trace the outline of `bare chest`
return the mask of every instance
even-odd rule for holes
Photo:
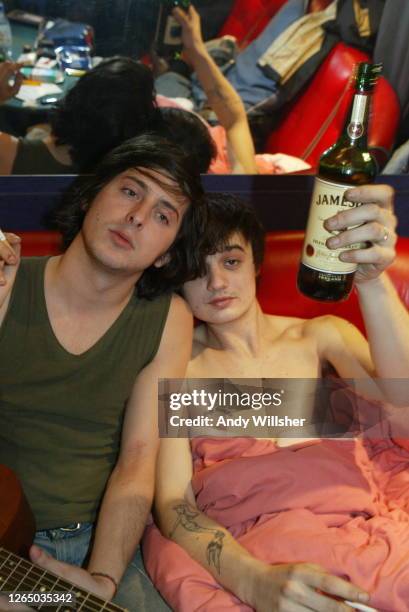
[[[79,355],[89,350],[97,344],[104,337],[115,322],[119,314],[119,312],[98,314],[96,313],[79,313],[75,316],[69,315],[52,308],[48,312],[50,326],[56,341],[64,350],[74,355]]]
[[[253,418],[266,419],[265,425],[255,424],[254,431],[246,430],[246,435],[271,439],[281,446],[291,445],[299,441],[296,435],[304,437],[303,430],[296,434],[276,436],[276,427],[270,429],[269,420],[273,415],[280,416],[286,415],[290,418],[305,419],[305,422],[310,422],[316,408],[316,399],[315,395],[317,380],[321,375],[321,364],[315,341],[310,338],[301,338],[292,340],[287,337],[282,340],[272,342],[261,358],[232,354],[227,351],[219,351],[212,349],[206,349],[197,355],[190,363],[188,369],[188,376],[194,378],[240,378],[247,379],[245,390],[256,394],[259,390],[272,392],[279,391],[282,402],[279,408],[270,407],[256,412],[248,410],[243,417],[248,417],[251,425]]]
[[[198,354],[189,364],[188,375],[192,377],[215,378],[227,377],[242,378],[316,378],[320,376],[321,370],[321,365],[317,349],[314,342],[309,339],[289,340],[274,342],[260,357],[207,348]]]

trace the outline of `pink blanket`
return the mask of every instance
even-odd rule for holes
[[[199,508],[230,531],[252,554],[268,563],[308,562],[319,563],[329,571],[350,580],[371,593],[371,605],[381,611],[409,612],[409,452],[408,445],[394,442],[389,438],[360,441],[313,441],[278,449],[271,441],[248,438],[219,439],[201,438],[192,442],[195,474],[192,482]],[[215,580],[178,545],[162,537],[154,525],[147,529],[144,541],[144,559],[152,579],[172,608],[178,611],[249,611],[249,607],[219,586]]]

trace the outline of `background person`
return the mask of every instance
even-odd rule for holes
[[[187,13],[178,8],[174,10],[175,19],[181,24],[185,59],[189,62],[206,95],[208,109],[217,120],[219,125],[210,125],[207,120],[194,113],[182,108],[177,108],[174,100],[171,108],[164,108],[173,101],[162,96],[157,97],[164,123],[158,127],[159,133],[163,129],[166,136],[192,154],[196,156],[202,173],[230,174],[281,173],[290,170],[310,168],[308,164],[296,158],[279,154],[274,155],[268,154],[256,155],[244,105],[240,97],[211,57],[202,38],[200,16],[192,5]],[[175,73],[165,73],[160,79],[175,78]]]
[[[224,76],[209,54],[203,41],[201,31],[200,16],[191,4],[187,13],[180,9],[174,9],[173,13],[182,28],[182,36],[184,56],[194,70],[206,96],[208,105],[212,110],[226,133],[227,141],[227,152],[232,173],[248,173],[252,174],[257,172],[254,158],[255,152],[244,106],[240,97]],[[176,73],[164,73],[162,77],[157,78],[155,82],[158,93],[171,97],[172,91],[167,89],[164,83],[180,77]],[[211,134],[215,140],[215,134],[209,126]],[[190,96],[180,96],[186,98]]]
[[[58,104],[52,119],[50,135],[36,141],[16,137],[0,132],[0,174],[58,174],[87,173],[108,152],[126,140],[148,130],[157,113],[154,101],[153,78],[149,68],[129,58],[119,56],[103,60],[99,65],[83,76]]]
[[[383,0],[371,0],[367,7],[354,0],[309,0],[288,0],[273,17],[257,38],[235,57],[235,61],[226,66],[226,77],[243,102],[249,117],[253,136],[256,140],[256,151],[262,151],[265,138],[279,119],[278,111],[302,89],[337,42],[344,42],[371,54],[383,6]],[[206,105],[206,93],[199,79],[191,78],[181,70],[160,76],[155,83],[157,93],[170,97],[188,98],[192,101],[194,110],[199,111]]]

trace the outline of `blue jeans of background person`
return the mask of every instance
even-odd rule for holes
[[[305,0],[288,0],[272,18],[259,36],[241,52],[237,55],[235,63],[226,71],[225,76],[238,93],[248,111],[263,102],[268,106],[268,99],[272,97],[271,106],[274,106],[279,84],[268,76],[258,67],[257,62],[279,35],[297,20],[305,14]],[[200,110],[205,102],[206,97],[199,83],[195,78],[191,80],[173,72],[168,72],[158,77],[155,81],[155,88],[158,93],[168,97],[181,97],[190,99],[194,102],[195,110]]]
[[[264,101],[275,94],[279,86],[277,82],[265,74],[258,65],[259,60],[278,37],[297,20],[304,16],[306,5],[305,0],[288,0],[270,20],[258,37],[253,41],[237,56],[235,64],[226,74],[227,79],[239,94],[248,110]]]
[[[122,579],[117,594],[113,602],[131,612],[164,612],[170,610],[154,587],[145,571],[139,546]],[[58,560],[79,566],[83,565],[90,548],[90,544],[93,533],[93,525],[89,523],[83,523],[76,525],[71,525],[62,529],[52,529],[36,532],[34,543],[42,548]]]

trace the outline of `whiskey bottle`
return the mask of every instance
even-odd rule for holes
[[[160,5],[155,34],[154,43],[155,51],[158,56],[167,59],[176,59],[179,57],[183,47],[181,35],[182,32],[181,27],[172,15],[172,10],[177,7],[181,8],[187,11],[190,5],[190,0],[160,0]]]
[[[361,204],[347,201],[344,191],[353,186],[373,182],[376,172],[376,162],[368,150],[367,138],[371,96],[381,67],[379,64],[359,63],[355,75],[354,93],[343,130],[337,142],[325,151],[320,158],[318,172],[315,180],[297,283],[299,290],[308,297],[323,301],[338,301],[346,299],[350,295],[357,264],[340,261],[339,256],[342,251],[363,248],[362,244],[351,245],[347,248],[333,249],[326,248],[326,241],[334,234],[324,228],[324,221],[338,212]]]

